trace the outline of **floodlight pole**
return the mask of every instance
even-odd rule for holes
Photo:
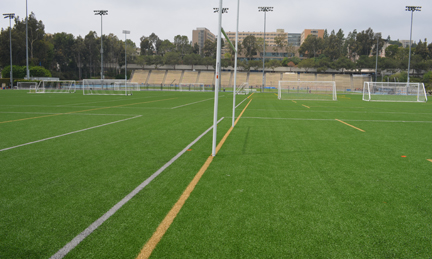
[[[106,10],[94,10],[95,14],[96,15],[100,15],[101,17],[101,51],[100,49],[101,57],[101,80],[105,79],[104,78],[103,73],[103,26],[102,19],[103,15],[108,15],[108,11]]]
[[[9,18],[10,22],[10,29],[9,27],[10,35],[10,86],[12,90],[13,84],[13,72],[12,55],[12,45],[11,32],[12,28],[11,25],[11,21],[15,16],[15,14],[13,13],[5,13],[7,14],[3,14],[5,19],[8,18]]]
[[[219,0],[218,17],[218,31],[217,42],[216,63],[215,88],[214,107],[213,131],[212,152],[212,154],[213,158],[216,154],[217,130],[218,112],[218,95],[220,80],[220,76],[221,54],[221,34],[222,34],[221,30],[223,7],[222,9],[223,0]]]
[[[412,36],[413,17],[414,10],[415,11],[421,11],[421,6],[406,6],[406,11],[410,11],[411,13],[411,22],[410,33],[409,50],[409,58],[407,78],[407,83],[411,82],[410,81],[410,66],[411,54]]]
[[[377,39],[376,52],[376,61],[375,76],[375,82],[377,82],[377,74],[378,64],[378,60],[379,44],[379,38],[381,34],[382,33],[376,33],[375,35]]]
[[[234,77],[233,96],[233,104],[232,125],[233,129],[235,125],[235,116],[236,98],[237,78],[237,68],[238,48],[238,41],[239,21],[239,16],[240,0],[237,0],[237,16],[236,33],[235,52]]]
[[[28,7],[27,0],[26,1],[26,76],[27,80],[30,80],[29,65],[28,47]]]
[[[127,50],[126,52],[127,44],[126,45],[127,38],[127,34],[130,34],[130,31],[127,30],[123,30],[123,32],[125,35],[125,90],[126,92],[127,78]]]
[[[266,28],[266,13],[272,11],[273,11],[273,7],[259,7],[258,6],[259,12],[264,12],[264,34],[263,51],[263,70],[262,87],[262,92],[264,92],[265,82],[265,62],[266,44],[265,40]]]

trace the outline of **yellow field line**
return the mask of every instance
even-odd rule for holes
[[[187,187],[179,199],[168,213],[164,219],[160,224],[152,236],[147,242],[142,249],[140,253],[137,257],[137,259],[145,259],[149,258],[151,254],[168,229],[186,201],[195,187],[198,183],[202,176],[208,168],[213,160],[214,156],[209,156],[207,160],[193,179]],[[230,127],[230,128],[218,145],[216,149],[216,155],[231,132],[234,127]],[[251,99],[241,113],[235,122],[236,124],[252,100]]]
[[[335,120],[340,122],[346,125],[358,130],[362,132],[366,132],[365,131],[352,125],[345,122],[341,120],[337,119],[335,119]]]
[[[310,109],[310,107],[305,105],[301,105],[303,106]]]
[[[427,159],[427,161],[432,162],[432,159]]]
[[[54,114],[41,116],[26,118],[14,120],[0,122],[0,124],[27,120],[34,119],[42,118],[46,117],[57,116],[61,115],[78,113],[83,112],[99,110],[106,109],[121,107],[126,106],[141,104],[148,103],[156,102],[174,99],[178,99],[176,98],[168,98],[170,99],[166,99],[151,101],[136,103],[120,105],[107,107],[103,107],[91,109],[84,110],[71,112]]]
[[[292,102],[297,103],[296,101],[292,100]]]
[[[255,93],[253,93],[246,98],[248,99]]]

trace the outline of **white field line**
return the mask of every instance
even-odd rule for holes
[[[183,107],[194,104],[210,100],[212,100],[215,98],[211,98],[207,99],[191,103],[190,103],[183,105],[175,107],[170,108],[173,109],[174,109]]]
[[[290,112],[297,112],[316,113],[351,113],[370,114],[399,114],[418,115],[432,115],[432,113],[419,113],[399,112],[383,112],[363,111],[319,111],[303,110],[305,109],[300,110],[286,109],[287,110],[281,109],[251,109],[249,110],[266,111],[271,111]],[[316,108],[316,106],[312,106],[315,108]]]
[[[212,130],[213,126],[212,126],[199,136],[169,161],[163,166],[142,183],[115,205],[107,212],[88,227],[57,252],[57,253],[50,257],[50,259],[57,259],[62,258],[65,256],[82,241],[114,214],[125,204],[130,200],[150,183],[154,179],[186,152],[190,148],[211,130]],[[222,121],[225,118],[222,117],[218,122]]]
[[[248,99],[247,97],[234,108],[237,108],[239,106]]]
[[[242,119],[253,119],[272,120],[290,120],[309,121],[334,121],[334,119],[318,119],[298,118],[280,118],[260,117],[242,117]],[[377,122],[396,123],[432,123],[432,121],[408,121],[388,120],[360,120],[346,119],[342,119],[343,121],[360,122]]]
[[[75,131],[59,135],[43,139],[15,146],[2,149],[0,151],[1,152],[24,146],[33,144],[61,137],[77,133],[93,129],[109,125],[125,121],[137,118],[142,117],[142,115],[139,115],[134,117],[116,121],[100,125],[88,128]]]
[[[34,112],[0,112],[0,113],[9,114],[31,114],[50,115],[57,115],[55,114],[62,115],[79,115],[100,116],[125,116],[129,117],[134,116],[139,116],[136,114],[99,114],[81,113],[60,113]]]

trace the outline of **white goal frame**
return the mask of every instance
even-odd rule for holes
[[[139,87],[138,83],[131,83],[129,82],[125,83],[125,80],[117,79],[84,79],[82,85],[83,95],[132,95],[131,89],[135,84]]]
[[[18,90],[29,90],[33,89],[33,91],[35,90],[37,85],[38,85],[38,82],[17,82],[17,86],[14,87]]]
[[[315,100],[337,101],[337,96],[336,81],[279,81],[278,86],[278,99],[291,100]]]
[[[34,89],[31,86],[29,93],[75,93],[76,91],[76,81],[72,80],[42,80],[36,85]]]
[[[249,89],[249,84],[246,82],[244,82],[244,83],[237,87],[236,91],[235,89],[237,95],[246,95]]]
[[[114,90],[117,91],[121,91],[125,90],[130,91],[140,91],[140,87],[138,83],[134,82],[126,82],[122,81],[124,82],[115,82],[114,85]]]
[[[179,86],[179,91],[205,91],[205,84],[203,83],[180,83]]]
[[[364,82],[362,100],[365,101],[392,102],[427,102],[427,96],[424,84],[422,83],[393,82]]]

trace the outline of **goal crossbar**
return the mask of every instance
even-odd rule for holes
[[[393,82],[365,82],[363,88],[363,93],[362,100],[367,101],[392,102],[427,102],[427,96],[424,84],[422,83]]]

